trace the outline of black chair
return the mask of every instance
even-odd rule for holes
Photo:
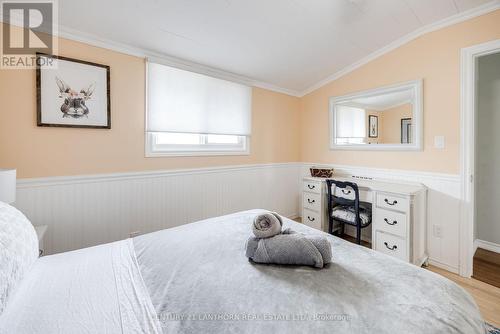
[[[344,224],[352,225],[356,227],[356,238],[357,244],[361,244],[361,229],[370,225],[372,220],[371,205],[367,203],[360,204],[359,191],[358,187],[356,183],[340,181],[328,179],[326,181],[327,185],[328,205],[329,227],[329,233],[333,234],[334,221],[337,221],[340,225],[339,237],[344,234]]]

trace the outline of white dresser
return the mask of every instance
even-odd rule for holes
[[[350,177],[335,176],[331,179],[354,182],[358,185],[361,201],[372,203],[372,248],[376,250],[419,266],[427,262],[425,235],[426,223],[426,198],[427,190],[425,186],[421,184],[397,183],[390,181],[360,179]],[[304,177],[302,188],[302,222],[307,225],[324,231],[328,230],[327,194],[325,178]]]

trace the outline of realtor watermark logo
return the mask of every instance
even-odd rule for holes
[[[31,1],[14,1],[1,1],[1,16],[4,23],[2,31],[1,54],[0,68],[5,69],[31,69],[36,68],[37,62],[36,53],[57,54],[57,0]],[[52,58],[41,57],[37,61],[53,62]],[[37,64],[40,65],[50,66],[53,64]]]

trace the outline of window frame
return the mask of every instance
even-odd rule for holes
[[[202,156],[246,156],[250,155],[250,149],[251,135],[245,136],[240,136],[243,140],[243,148],[235,149],[231,149],[234,144],[214,144],[194,145],[171,145],[171,148],[162,150],[155,148],[154,144],[155,140],[155,135],[159,132],[151,132],[147,131],[148,117],[149,112],[148,105],[148,99],[149,89],[148,85],[149,75],[149,59],[145,63],[145,84],[144,88],[145,98],[145,114],[144,112],[145,139],[144,143],[145,147],[145,157],[165,157]],[[164,64],[167,66],[175,67],[175,66]],[[209,135],[200,133],[199,135]],[[179,149],[184,147],[184,150]],[[162,64],[162,62],[157,63]]]
[[[235,156],[250,155],[250,136],[238,136],[241,141],[237,144],[207,144],[207,138],[208,134],[198,134],[204,143],[196,144],[198,145],[166,144],[157,144],[156,141],[158,132],[146,132],[145,149],[146,157],[186,156]]]

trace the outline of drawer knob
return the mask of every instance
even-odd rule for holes
[[[388,249],[392,251],[396,250],[398,248],[396,247],[398,246],[394,245],[391,247],[390,248],[387,242],[384,242],[384,244],[386,247]]]
[[[311,204],[315,203],[315,200],[312,200],[308,198],[307,200],[309,204]]]
[[[312,222],[316,221],[315,220],[314,216],[312,219],[310,216],[307,216],[308,220]]]
[[[347,191],[343,189],[342,188],[342,193],[346,195],[349,195],[351,192],[351,190],[347,190]]]
[[[394,205],[398,203],[397,200],[394,200],[392,203],[390,202],[389,201],[386,197],[384,200],[388,205]]]
[[[313,189],[315,189],[315,185],[312,185],[308,184],[307,187],[312,190]]]
[[[398,222],[394,220],[392,223],[386,218],[384,218],[384,221],[389,225],[396,225]]]

